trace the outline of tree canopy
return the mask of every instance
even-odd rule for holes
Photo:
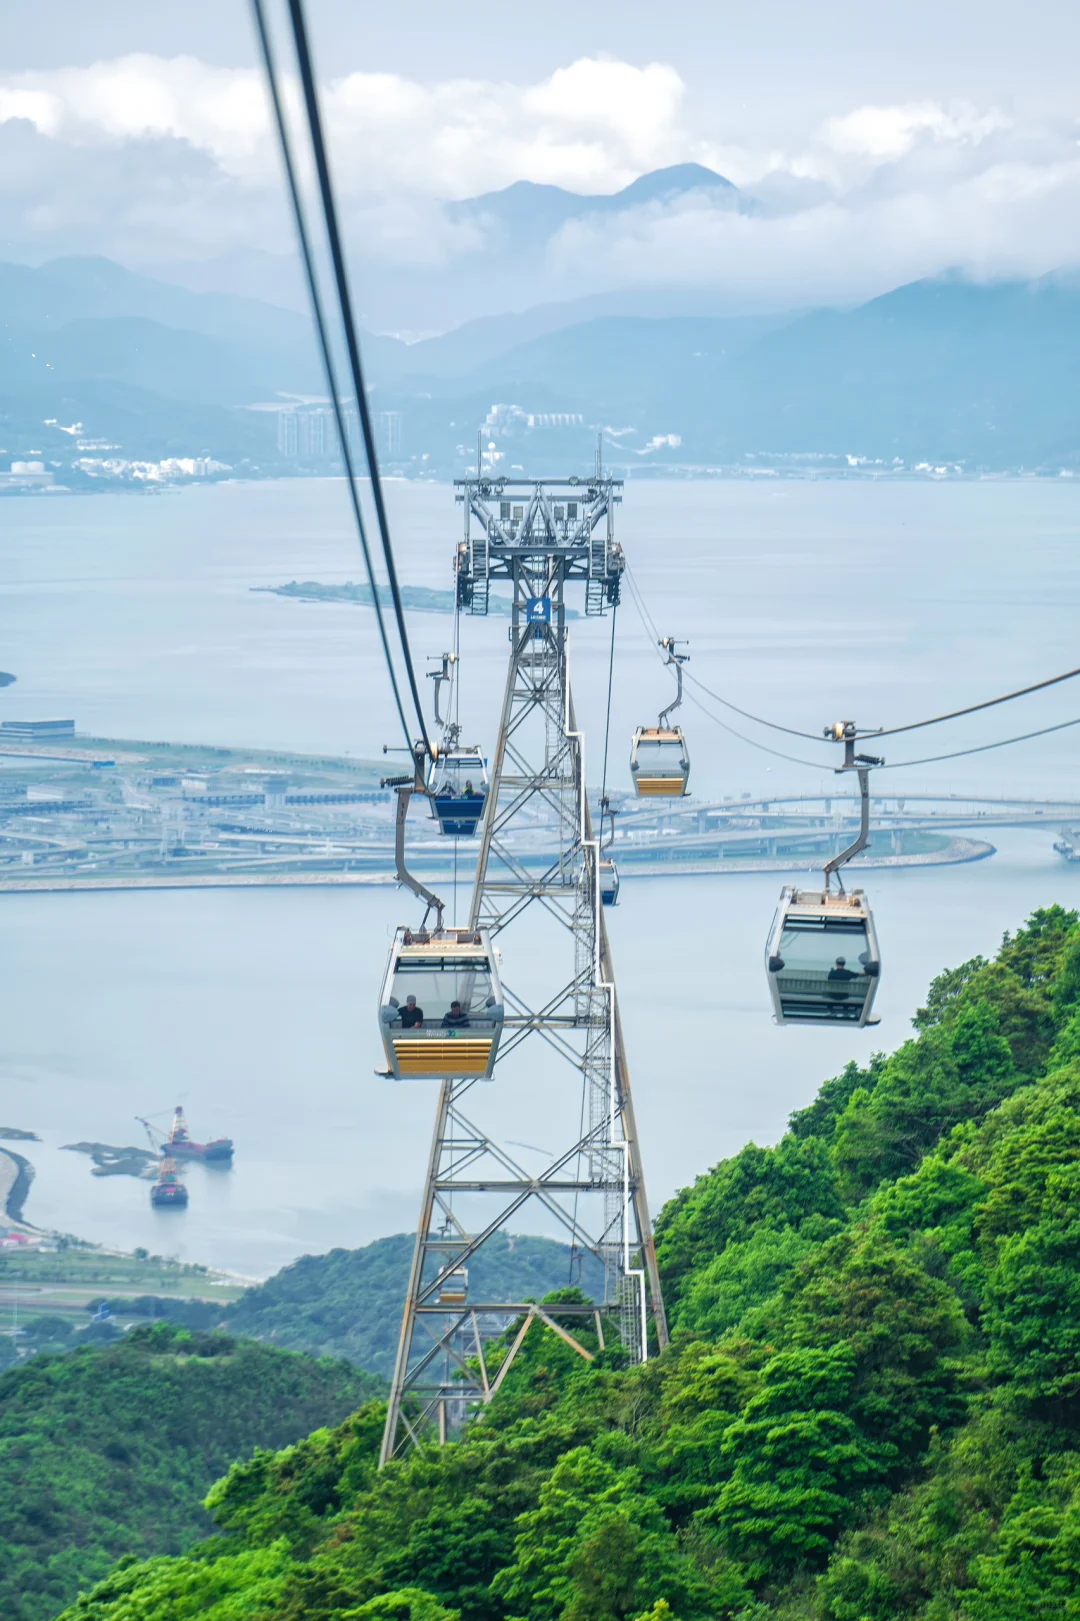
[[[829,1081],[774,1148],[749,1145],[675,1196],[657,1220],[657,1241],[674,1330],[671,1346],[634,1368],[610,1346],[586,1366],[546,1329],[533,1331],[494,1401],[444,1450],[429,1442],[378,1472],[380,1401],[278,1453],[262,1452],[235,1463],[206,1499],[218,1533],[180,1555],[121,1565],[67,1611],[63,1621],[354,1621],[371,1616],[423,1621],[1028,1621],[1080,1615],[1080,931],[1075,914],[1053,906],[1035,914],[990,963],[977,959],[934,980],[909,1042]]]

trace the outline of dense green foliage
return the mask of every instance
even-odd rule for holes
[[[234,1459],[249,1456],[256,1447],[285,1446],[320,1423],[337,1422],[369,1394],[376,1380],[341,1363],[321,1362],[218,1336],[197,1336],[163,1324],[136,1330],[113,1347],[82,1346],[68,1355],[41,1354],[0,1377],[0,1613],[6,1621],[44,1621],[125,1555],[177,1552],[213,1528],[201,1504],[212,1482]],[[44,1319],[45,1331],[70,1342],[70,1327],[61,1319]]]
[[[236,1464],[207,1500],[220,1532],[187,1556],[122,1567],[66,1614],[69,1621],[351,1621],[377,1615],[419,1621],[766,1621],[1027,1621],[1080,1616],[1080,928],[1075,914],[1044,910],[989,963],[977,960],[936,980],[910,1039],[894,1054],[831,1080],[773,1150],[749,1146],[673,1199],[656,1229],[674,1331],[670,1349],[633,1369],[611,1345],[587,1366],[547,1331],[531,1331],[496,1400],[452,1447],[419,1450],[377,1473],[380,1403],[285,1450]]]
[[[342,1358],[390,1379],[415,1238],[404,1234],[379,1239],[358,1250],[335,1249],[325,1256],[304,1256],[261,1285],[248,1290],[220,1316],[228,1332],[269,1341],[286,1348]],[[469,1266],[472,1298],[521,1300],[538,1298],[569,1282],[570,1253],[567,1247],[549,1239],[499,1234]]]

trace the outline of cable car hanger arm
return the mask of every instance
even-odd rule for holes
[[[659,638],[659,645],[664,651],[666,655],[665,663],[675,669],[677,684],[677,693],[673,701],[660,712],[658,722],[660,729],[664,727],[672,711],[681,706],[683,698],[683,664],[689,661],[689,654],[680,654],[676,651],[677,645],[676,639],[672,637]]]
[[[409,872],[405,864],[405,827],[409,803],[414,792],[426,792],[420,773],[423,756],[423,745],[417,745],[417,771],[415,775],[380,779],[380,786],[393,788],[397,795],[397,809],[395,827],[395,871],[398,881],[425,903],[426,909],[422,925],[426,926],[428,915],[433,909],[436,913],[436,930],[442,933],[445,903],[418,879]]]
[[[858,835],[852,844],[825,863],[824,870],[826,890],[830,887],[830,879],[835,876],[841,892],[844,888],[839,869],[868,846],[869,840],[869,768],[885,764],[882,758],[854,753],[857,731],[853,722],[840,722],[824,729],[824,737],[830,740],[843,741],[845,748],[845,757],[842,766],[835,769],[837,775],[854,770],[858,774],[860,793],[860,826]]]

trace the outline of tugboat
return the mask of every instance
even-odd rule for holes
[[[178,1177],[174,1160],[167,1155],[162,1161],[157,1178],[151,1189],[150,1197],[152,1208],[169,1208],[184,1209],[188,1203],[188,1190]]]

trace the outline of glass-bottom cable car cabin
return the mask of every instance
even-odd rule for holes
[[[879,980],[880,958],[872,914],[863,891],[805,891],[784,887],[766,948],[766,966],[777,1024],[842,1024],[864,1026],[873,1022],[870,1016]]]
[[[601,902],[605,906],[613,906],[617,904],[620,885],[619,875],[617,865],[613,859],[601,857],[598,864],[598,878]]]
[[[681,727],[639,727],[634,734],[630,763],[630,769],[635,791],[639,797],[680,797],[686,794],[690,767],[689,754]]]
[[[487,932],[451,929],[436,933],[400,928],[396,933],[380,1000],[380,1031],[391,1073],[397,1079],[428,1078],[491,1078],[504,1020],[504,1006],[496,956]]]
[[[442,834],[472,837],[484,813],[488,788],[488,779],[485,762],[478,749],[452,745],[440,751],[434,770],[431,789],[431,804]]]

